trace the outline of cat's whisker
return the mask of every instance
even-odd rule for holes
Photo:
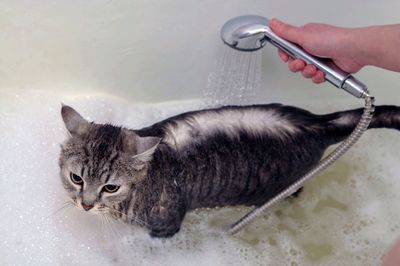
[[[147,226],[148,224],[144,221],[138,218],[139,217],[130,216],[124,213],[119,211],[114,208],[109,207],[105,207],[120,214],[127,217],[130,220],[132,220],[142,226]]]
[[[110,231],[114,238],[116,238],[120,239],[120,236],[119,238],[118,234],[115,229],[112,225],[110,220],[108,216],[105,216],[105,217],[110,229]]]
[[[105,237],[106,235],[107,237],[107,228],[105,222],[105,215],[107,214],[100,214],[101,224],[101,229]]]
[[[142,220],[137,217],[133,217],[129,218],[131,219],[135,222],[142,226],[148,226],[148,222],[147,224],[146,222]]]
[[[112,236],[112,232],[109,225],[109,222],[106,215],[102,215],[104,223],[104,228],[110,236]]]
[[[115,221],[114,219],[110,219],[110,223],[111,225],[114,230],[114,231],[119,238],[119,239],[123,239],[121,238],[123,237],[119,231],[117,225],[116,227]]]
[[[70,202],[72,201],[66,201],[68,202],[64,202],[61,207],[60,207],[47,216],[46,215],[45,219],[50,219],[48,218],[52,217],[63,210],[68,209],[68,208],[73,206],[74,205]]]
[[[101,230],[103,231],[103,214],[100,214]]]
[[[80,207],[76,201],[71,199],[69,202],[69,203],[78,208],[80,208]]]

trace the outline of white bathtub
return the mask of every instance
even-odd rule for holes
[[[99,122],[111,122],[137,128],[174,114],[201,106],[208,77],[214,68],[222,46],[219,37],[220,26],[229,18],[243,14],[256,14],[278,18],[297,24],[314,21],[352,27],[379,24],[399,23],[400,2],[396,1],[275,1],[100,1],[0,1],[0,152],[0,236],[0,265],[226,265],[378,265],[387,249],[400,235],[399,157],[400,133],[389,130],[376,130],[366,133],[358,144],[334,166],[309,184],[300,198],[282,203],[271,215],[265,215],[236,236],[226,236],[221,230],[248,210],[243,208],[195,211],[187,216],[181,232],[174,239],[163,241],[151,239],[143,231],[113,224],[114,230],[104,228],[98,218],[71,208],[54,214],[66,199],[59,181],[57,165],[59,146],[66,136],[59,114],[60,102],[72,105],[86,117]],[[280,102],[299,106],[321,113],[362,106],[362,102],[326,84],[317,86],[297,75],[290,74],[270,46],[262,52],[262,90],[258,98],[260,102]],[[368,85],[378,104],[400,104],[400,74],[368,67],[356,75]]]

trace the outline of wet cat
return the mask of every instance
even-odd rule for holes
[[[362,109],[353,110],[323,115],[317,115],[299,108],[277,104],[247,106],[228,106],[220,108],[188,112],[167,119],[145,128],[136,130],[106,124],[102,125],[87,121],[71,107],[63,106],[61,112],[63,120],[70,136],[62,146],[59,162],[62,183],[75,205],[88,212],[105,213],[120,221],[130,224],[138,224],[148,229],[152,237],[170,237],[179,231],[186,212],[195,208],[234,205],[261,205],[281,191],[317,164],[327,147],[341,141],[349,135],[361,116]],[[377,106],[370,128],[378,128],[382,127],[400,129],[400,107],[392,106]]]

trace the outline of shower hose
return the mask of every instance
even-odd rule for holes
[[[374,97],[369,95],[367,90],[363,97],[365,101],[364,111],[357,125],[348,138],[344,141],[328,155],[323,159],[317,165],[286,189],[271,199],[261,206],[256,208],[248,213],[229,227],[228,231],[229,234],[235,234],[265,211],[269,209],[282,200],[295,192],[302,187],[308,180],[317,175],[332,164],[354,145],[368,127],[372,119],[374,111]]]

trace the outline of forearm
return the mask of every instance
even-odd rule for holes
[[[371,65],[394,71],[400,71],[400,24],[394,24],[396,25],[373,26],[354,29],[349,30],[349,36],[352,40],[354,51],[354,60],[358,61],[362,65]]]

